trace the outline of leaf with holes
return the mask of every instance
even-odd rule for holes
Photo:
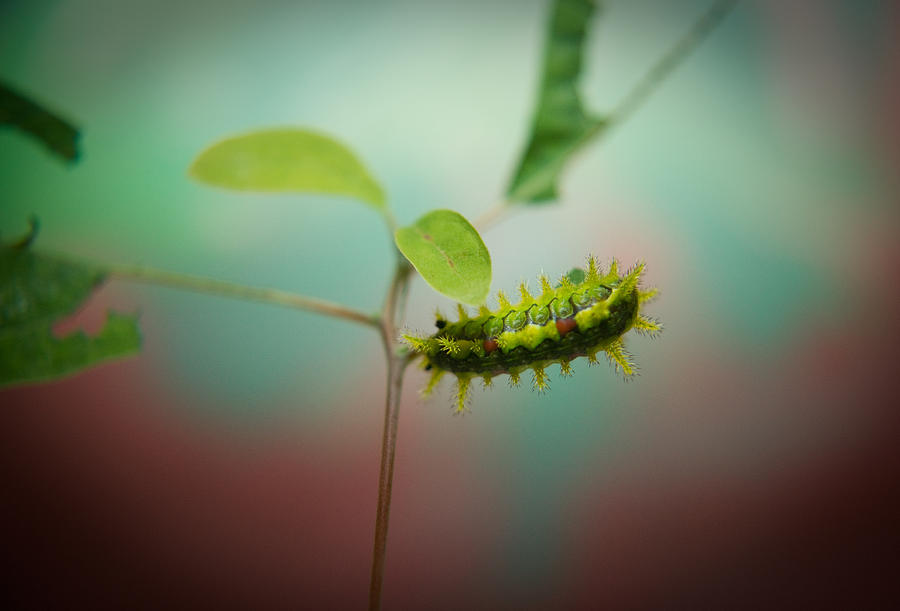
[[[28,249],[30,239],[14,245],[0,245],[0,386],[43,381],[58,378],[111,359],[133,354],[139,350],[140,338],[135,317],[109,312],[103,329],[96,336],[89,336],[78,330],[62,338],[53,334],[52,325],[73,313],[105,278],[101,271],[35,253]]]

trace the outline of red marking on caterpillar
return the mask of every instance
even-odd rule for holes
[[[556,320],[555,324],[560,337],[563,337],[571,331],[577,328],[577,324],[574,318],[565,318]]]

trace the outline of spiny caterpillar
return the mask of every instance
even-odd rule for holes
[[[499,309],[494,313],[482,304],[476,317],[470,317],[462,305],[458,305],[459,321],[450,322],[438,313],[436,324],[438,331],[429,337],[402,336],[413,350],[423,355],[422,368],[434,371],[422,395],[428,396],[446,371],[452,372],[458,379],[456,412],[463,412],[472,379],[481,376],[485,387],[491,386],[494,375],[508,374],[512,385],[519,385],[521,374],[528,369],[533,369],[533,387],[541,392],[550,386],[545,367],[558,362],[562,376],[572,376],[570,361],[585,355],[591,364],[596,364],[598,352],[604,352],[611,363],[628,378],[636,373],[636,368],[624,348],[622,336],[631,329],[653,336],[663,329],[658,322],[641,314],[641,305],[656,296],[656,289],[640,290],[639,282],[645,266],[642,262],[620,276],[615,258],[606,274],[602,274],[594,258],[589,256],[587,271],[583,273],[583,280],[575,284],[569,275],[563,276],[555,289],[546,275],[540,276],[541,294],[535,297],[530,294],[525,283],[520,284],[520,302],[514,306],[501,290],[498,294]]]

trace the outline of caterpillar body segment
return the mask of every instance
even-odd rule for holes
[[[639,288],[645,264],[640,263],[623,274],[619,273],[615,259],[604,275],[593,257],[589,257],[583,281],[576,284],[564,275],[554,289],[548,277],[540,276],[540,295],[532,296],[524,282],[519,286],[520,300],[514,306],[503,292],[498,293],[499,306],[495,312],[482,305],[473,317],[460,305],[457,322],[451,321],[438,314],[436,320],[437,332],[427,337],[403,335],[412,350],[423,355],[423,367],[434,370],[426,392],[430,392],[445,371],[453,373],[458,379],[456,411],[463,412],[473,377],[482,377],[486,388],[496,375],[507,374],[511,385],[518,385],[522,373],[531,368],[533,389],[543,392],[549,388],[548,366],[557,363],[564,378],[572,374],[570,361],[584,355],[591,364],[597,363],[597,353],[604,352],[611,364],[627,378],[636,374],[636,367],[624,347],[622,336],[633,328],[638,332],[654,337],[663,329],[659,322],[640,313],[642,304],[657,295],[655,290]]]

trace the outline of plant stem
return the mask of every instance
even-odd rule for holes
[[[496,202],[479,215],[472,224],[479,232],[483,232],[496,223],[506,214],[510,211],[510,203],[504,200]]]
[[[631,115],[678,65],[684,60],[729,13],[738,0],[717,0],[692,26],[672,48],[646,72],[641,79],[621,100],[607,116],[607,127],[621,123]]]
[[[288,292],[276,289],[252,287],[208,278],[171,272],[138,265],[104,265],[98,267],[114,278],[195,291],[228,297],[261,302],[309,311],[380,328],[381,323],[378,317],[329,301]]]
[[[378,491],[378,498],[369,595],[369,611],[378,611],[381,607],[381,596],[384,577],[384,570],[392,491],[393,474],[396,449],[402,379],[406,362],[393,356],[388,362],[388,382],[384,421]]]
[[[369,611],[380,610],[386,554],[386,548],[392,492],[393,473],[396,450],[402,380],[406,366],[410,361],[408,355],[399,354],[396,349],[396,321],[405,308],[405,296],[412,268],[403,257],[399,257],[393,280],[389,289],[382,315],[381,326],[382,338],[387,361],[387,391],[383,430],[374,539],[369,596]]]

